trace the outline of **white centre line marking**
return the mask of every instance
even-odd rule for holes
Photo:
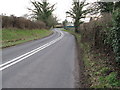
[[[60,31],[59,31],[61,35],[61,36],[56,39],[51,41],[51,42],[45,44],[31,51],[20,56],[8,61],[8,62],[5,63],[0,65],[0,71],[1,71],[19,62],[22,61],[27,58],[42,50],[52,45],[60,40],[64,37],[64,34]]]

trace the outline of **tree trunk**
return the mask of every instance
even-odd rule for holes
[[[75,32],[78,33],[79,33],[79,21],[77,19],[74,24],[75,28]]]
[[[78,33],[78,26],[75,26],[75,32]]]

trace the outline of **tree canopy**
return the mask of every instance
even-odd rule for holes
[[[50,3],[45,0],[41,1],[43,2],[35,1],[31,1],[31,2],[34,7],[34,9],[28,9],[31,10],[33,14],[32,14],[35,19],[40,20],[46,23],[47,26],[50,26],[49,23],[48,19],[49,21],[50,19],[52,23],[52,21],[57,22],[57,20],[54,20],[57,18],[53,16],[53,12],[55,9],[54,10],[55,4],[54,5],[50,5]],[[53,20],[51,20],[51,19],[52,19]]]

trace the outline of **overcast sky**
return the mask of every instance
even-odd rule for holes
[[[0,0],[0,14],[3,14],[1,13],[8,15],[12,15],[12,14],[16,16],[23,16],[24,14],[28,14],[28,12],[27,8],[29,7],[29,9],[32,5],[31,6],[30,0]],[[65,19],[66,15],[65,12],[69,10],[71,7],[71,5],[73,0],[47,0],[52,4],[56,4],[55,8],[57,9],[54,11],[54,13],[58,18],[60,21],[66,20]],[[95,1],[93,0],[86,0],[89,1]],[[42,0],[38,0],[36,1],[40,1]]]

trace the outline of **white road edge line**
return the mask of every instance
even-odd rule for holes
[[[60,40],[64,37],[64,34],[60,31],[59,31],[61,34],[61,36],[56,39],[51,41],[51,42],[45,44],[33,50],[18,57],[8,61],[8,62],[5,63],[0,65],[0,71],[1,71],[19,62],[22,61],[27,58],[42,50],[50,46]]]
[[[43,47],[48,46],[48,44],[52,43],[54,40],[44,45],[33,50],[20,56],[16,58],[5,63],[0,65],[0,67],[6,66],[5,65],[10,63],[23,57],[39,49]]]

